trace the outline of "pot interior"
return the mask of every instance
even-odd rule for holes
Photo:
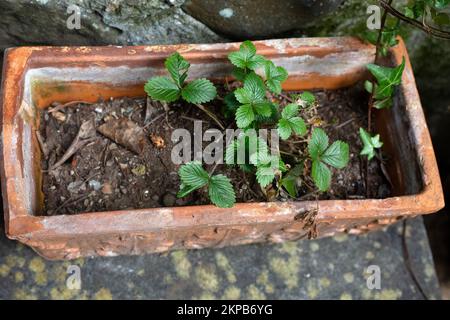
[[[42,187],[41,151],[34,131],[39,127],[38,109],[47,108],[54,101],[62,103],[72,101],[96,102],[100,99],[108,99],[122,97],[139,97],[146,96],[143,88],[147,79],[153,76],[165,74],[164,60],[172,51],[177,50],[191,63],[190,78],[207,78],[224,82],[230,76],[232,69],[226,57],[229,51],[235,50],[236,45],[194,45],[189,47],[157,47],[109,48],[99,52],[94,48],[82,54],[78,53],[71,55],[70,51],[63,55],[54,48],[55,54],[32,59],[27,68],[23,82],[21,102],[20,140],[25,180],[25,202],[33,215],[41,215],[44,207],[44,198]],[[289,77],[284,86],[285,90],[335,89],[350,86],[368,77],[365,66],[373,60],[373,47],[359,44],[354,48],[350,45],[346,47],[331,46],[326,48],[292,46],[283,49],[273,41],[258,45],[258,51],[289,71]],[[388,110],[376,111],[376,131],[380,133],[384,142],[383,153],[387,157],[386,167],[393,184],[393,196],[409,195],[419,193],[423,186],[420,169],[413,140],[410,134],[410,124],[406,115],[404,95],[400,87],[396,94],[393,107]]]

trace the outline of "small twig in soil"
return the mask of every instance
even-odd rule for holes
[[[206,122],[200,119],[187,116],[182,115],[181,118],[192,121],[196,122],[194,121]]]
[[[246,175],[245,171],[242,171],[242,175],[243,179],[244,182],[247,187],[247,189],[257,200],[259,197],[259,195],[251,188],[250,184],[247,179],[246,176]]]
[[[301,139],[303,140],[291,141],[290,143],[294,144],[307,143],[308,143],[308,140],[306,139]]]
[[[151,118],[156,111],[156,109],[153,105],[151,101],[150,97],[147,97],[146,102],[145,116],[144,120],[144,124],[147,124],[151,119]]]
[[[293,100],[294,99],[292,99],[286,95],[282,93],[280,93],[279,96],[283,98],[289,102],[291,102],[292,104]]]
[[[47,158],[49,153],[48,147],[46,143],[45,143],[43,138],[40,132],[38,131],[34,131],[36,132],[36,136],[41,150],[44,156],[44,158]]]
[[[297,157],[299,156],[292,153],[281,150],[279,152],[282,154],[291,156],[296,157]]]
[[[349,124],[354,121],[354,118],[352,118],[348,120],[336,126],[335,125],[335,129],[338,129],[343,127]]]
[[[147,128],[148,127],[153,123],[162,117],[165,116],[166,113],[163,113],[157,116],[146,124],[143,128]]]
[[[75,199],[71,198],[67,200],[53,211],[57,212],[56,213],[67,206],[75,203],[79,201],[80,201],[84,200],[90,196],[90,193],[86,195],[81,195],[80,197],[76,198]]]
[[[85,101],[70,101],[72,102],[68,102],[64,104],[55,103],[58,105],[53,108],[48,110],[48,113],[52,113],[63,109],[70,106],[77,104],[87,104],[91,105],[95,103],[93,103]]]
[[[80,128],[75,138],[69,147],[59,161],[52,165],[49,170],[53,170],[61,165],[80,149],[90,142],[95,141],[95,132],[96,134],[94,122],[91,120],[87,120],[81,124]]]
[[[218,118],[211,112],[204,107],[203,105],[199,104],[195,104],[198,108],[207,114],[222,130],[225,130],[225,128]]]
[[[169,117],[169,113],[167,110],[165,113],[165,119],[166,123],[168,126],[169,127],[172,129],[174,129],[172,125],[170,124]]]

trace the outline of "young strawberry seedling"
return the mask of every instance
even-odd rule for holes
[[[343,169],[349,161],[349,145],[342,141],[335,141],[330,146],[328,137],[323,129],[311,124],[312,119],[305,120],[303,116],[310,117],[317,105],[315,97],[311,92],[306,91],[299,94],[292,94],[288,104],[280,107],[279,102],[282,92],[282,83],[288,79],[288,72],[281,66],[277,66],[271,61],[256,53],[256,49],[252,42],[244,40],[238,51],[229,54],[229,60],[234,66],[233,75],[240,84],[235,90],[224,96],[223,117],[231,122],[229,125],[243,131],[226,146],[225,163],[229,165],[238,164],[244,175],[250,173],[254,176],[264,194],[284,192],[293,198],[298,198],[299,187],[308,174],[319,192],[327,191],[331,185],[332,172],[329,168]],[[156,77],[149,80],[145,88],[150,97],[157,100],[172,102],[181,99],[198,106],[215,98],[216,90],[211,82],[206,79],[198,79],[186,84],[189,63],[176,52],[166,60],[166,67],[171,77]],[[190,162],[180,167],[179,172],[181,183],[178,197],[184,197],[198,189],[206,189],[211,202],[220,207],[229,207],[234,204],[236,197],[230,179],[222,175],[213,175],[204,170],[200,162]],[[260,137],[252,140],[251,132],[260,129],[270,129],[287,144],[295,140],[303,145],[296,155],[281,149],[280,154],[272,152],[274,147]],[[378,85],[380,92],[385,86],[387,91],[398,79],[387,72],[384,78],[380,78]],[[218,118],[210,116],[216,123],[220,122]]]
[[[180,167],[179,174],[181,181],[180,190],[177,195],[177,196],[181,198],[198,189],[206,187],[208,191],[208,195],[212,203],[219,207],[226,208],[232,207],[235,202],[235,194],[230,179],[221,174],[216,175],[208,174],[203,168],[200,162],[194,161]]]
[[[165,102],[173,102],[181,98],[186,101],[193,104],[203,111],[221,127],[221,129],[224,129],[223,125],[214,114],[205,108],[202,104],[212,100],[217,96],[217,91],[214,85],[207,79],[197,79],[187,83],[188,71],[190,67],[190,63],[185,60],[178,52],[175,52],[166,59],[165,66],[171,77],[161,76],[153,77],[145,84],[144,88],[148,95],[153,99]]]

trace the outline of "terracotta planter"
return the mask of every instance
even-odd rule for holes
[[[100,97],[143,96],[143,84],[148,77],[163,72],[163,62],[168,53],[178,50],[191,62],[192,76],[222,79],[230,73],[230,65],[226,59],[227,52],[238,49],[238,44],[121,47],[24,47],[7,50],[3,72],[1,176],[7,236],[33,247],[38,253],[49,259],[72,259],[80,256],[134,254],[165,251],[180,248],[204,248],[267,241],[277,242],[296,239],[329,236],[339,232],[360,233],[391,223],[401,218],[436,212],[444,206],[443,194],[433,149],[406,50],[402,41],[393,51],[393,58],[398,64],[404,55],[407,62],[402,85],[396,96],[394,108],[377,113],[377,128],[385,142],[384,151],[390,159],[387,164],[395,189],[392,197],[380,200],[335,200],[314,202],[264,203],[240,204],[231,209],[220,209],[210,205],[172,208],[160,208],[42,217],[43,201],[39,146],[34,133],[36,108],[42,108],[54,101],[62,102],[76,100],[95,101]],[[288,69],[290,76],[284,89],[336,88],[351,85],[366,76],[365,65],[373,60],[374,48],[352,38],[313,38],[256,42],[259,52]]]

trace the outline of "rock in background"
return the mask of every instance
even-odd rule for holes
[[[214,33],[210,29],[187,14],[181,8],[182,1],[142,0],[74,0],[1,0],[0,5],[0,49],[13,46],[46,44],[51,45],[65,45],[142,44],[195,43],[224,41],[224,39]],[[77,5],[81,12],[81,28],[72,30],[67,29],[66,22],[71,13],[66,10],[71,5]]]

